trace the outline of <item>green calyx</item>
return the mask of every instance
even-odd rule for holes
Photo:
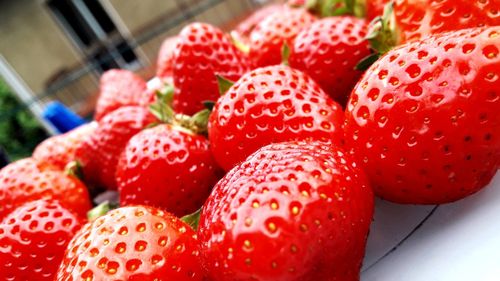
[[[228,79],[220,75],[216,75],[216,77],[218,85],[219,92],[221,96],[225,94],[232,86],[235,82]]]
[[[191,116],[183,114],[176,114],[172,108],[173,95],[174,91],[174,87],[170,85],[165,85],[165,87],[155,93],[157,98],[156,102],[150,105],[150,112],[160,121],[151,124],[145,128],[150,128],[162,124],[169,124],[179,130],[192,134],[207,135],[208,130],[207,129],[209,116],[214,105],[214,103],[210,101],[206,101],[203,103],[206,108],[198,112]],[[219,86],[220,89],[226,91],[232,84],[232,82],[222,77],[218,76]],[[220,84],[224,84],[225,85],[221,88]]]
[[[281,53],[282,59],[282,64],[288,66],[289,66],[290,48],[286,42],[285,42],[282,47]]]
[[[230,33],[230,35],[233,45],[242,52],[246,54],[248,54],[250,51],[250,46],[249,46],[241,41],[239,34],[233,31],[233,32]]]
[[[198,210],[191,214],[189,214],[181,218],[182,221],[189,225],[192,229],[196,231],[198,227],[202,208],[198,209]]]
[[[365,14],[365,1],[361,0],[306,0],[306,8],[313,13],[322,17],[328,17],[344,15],[351,15],[362,18]]]
[[[172,104],[174,92],[174,87],[168,84],[164,84],[166,85],[161,89],[156,92],[156,98],[157,98],[156,102],[150,105],[150,110],[153,115],[158,118],[161,122],[168,123],[172,122],[175,114],[171,106]]]
[[[105,201],[92,209],[87,213],[87,218],[89,221],[93,221],[99,217],[104,215],[108,212],[119,207],[118,205],[110,203],[109,201]]]
[[[355,68],[359,70],[365,70],[369,67],[384,54],[388,52],[398,44],[397,30],[394,15],[394,4],[391,2],[385,6],[383,15],[374,19],[370,24],[370,32],[366,38],[370,43],[372,54],[362,59]]]
[[[81,181],[85,180],[84,179],[83,170],[81,163],[77,161],[71,161],[65,166],[65,170],[64,168],[66,174],[77,178]]]

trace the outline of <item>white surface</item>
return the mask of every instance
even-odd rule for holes
[[[500,281],[500,174],[498,173],[490,185],[477,194],[455,203],[439,206],[431,216],[407,239],[388,255],[386,250],[392,248],[401,242],[400,238],[406,233],[410,233],[418,223],[433,207],[410,206],[411,211],[405,210],[402,206],[379,201],[376,210],[375,220],[372,226],[364,269],[361,280],[364,281]],[[377,257],[387,256],[374,264]]]
[[[366,251],[366,254],[363,265],[363,271],[374,265],[377,261],[381,259],[414,230],[431,212],[435,206],[402,205],[391,203],[377,198],[375,205],[375,213],[371,228]]]

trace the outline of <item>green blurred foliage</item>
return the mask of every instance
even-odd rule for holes
[[[40,124],[27,108],[20,110],[18,110],[21,104],[3,80],[0,79],[0,146],[4,148],[11,160],[15,160],[30,156],[36,145],[48,136]]]

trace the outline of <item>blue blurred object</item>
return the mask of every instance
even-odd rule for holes
[[[57,101],[55,101],[48,104],[43,113],[43,117],[55,127],[60,133],[64,133],[69,131],[87,122],[84,119],[64,105]]]

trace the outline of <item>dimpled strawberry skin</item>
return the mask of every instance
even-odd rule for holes
[[[146,83],[142,78],[130,71],[122,69],[114,69],[106,71],[101,77],[100,82],[100,95],[96,105],[95,114],[95,120],[98,121],[108,114],[123,106],[139,105],[142,99],[141,97],[146,89]]]
[[[82,165],[84,177],[87,182],[113,190],[117,189],[115,177],[116,167],[121,153],[130,138],[152,123],[157,121],[155,117],[145,108],[137,106],[126,106],[120,108],[109,114],[99,121],[98,127],[92,136],[81,144],[77,150],[77,159]]]
[[[57,276],[57,281],[82,280],[176,280],[180,281],[193,280],[202,280],[201,268],[198,260],[199,252],[194,231],[187,225],[174,216],[159,209],[145,206],[135,206],[116,209],[90,223],[86,224],[75,236],[69,244],[64,258],[59,269]]]
[[[61,135],[57,135],[47,139],[37,146],[34,151],[32,157],[38,161],[52,165],[60,170],[64,170],[67,164],[75,159],[76,151],[78,145],[91,135],[97,127],[97,122],[90,122],[92,123],[85,124],[73,130]]]
[[[392,50],[370,68],[354,90],[346,111],[346,143],[364,167],[377,194],[385,199],[401,203],[424,204],[444,203],[458,200],[479,190],[489,182],[499,167],[500,151],[500,119],[498,113],[500,106],[499,92],[500,58],[500,27],[483,29],[469,29],[431,37],[424,41],[407,44]]]
[[[291,143],[272,144],[260,149],[228,173],[215,187],[203,208],[198,232],[204,264],[213,280],[274,280],[278,281],[293,280],[359,280],[359,273],[364,252],[367,235],[373,212],[373,193],[363,172],[350,157],[340,149],[316,143]]]
[[[192,23],[181,30],[178,39],[178,44],[175,51],[174,58],[174,67],[173,71],[175,90],[173,105],[174,109],[177,113],[182,113],[190,115],[204,109],[203,102],[208,100],[215,101],[220,95],[217,82],[216,75],[220,75],[232,81],[236,80],[242,75],[248,71],[250,66],[247,57],[233,45],[228,36],[219,29],[209,24],[197,23]]]
[[[82,220],[71,212],[61,206],[57,201],[45,200],[38,200],[29,202],[19,207],[2,220],[0,224],[0,279],[14,281],[35,280],[35,275],[37,281],[54,280],[59,264],[63,257],[67,245],[73,236],[82,225]]]
[[[315,17],[302,9],[283,9],[281,12],[272,14],[264,19],[255,27],[250,36],[250,49],[249,56],[253,61],[255,66],[260,67],[280,64],[282,60],[282,52],[283,44],[292,45],[297,34],[314,22]]]
[[[317,139],[327,142],[338,142],[342,136],[341,127],[343,120],[343,113],[340,105],[330,99],[310,77],[299,71],[283,65],[276,65],[257,69],[245,75],[238,81],[218,100],[210,117],[208,128],[211,148],[215,158],[221,167],[227,171],[259,148],[270,143],[291,140]]]
[[[361,71],[355,69],[358,62],[370,54],[369,43],[365,38],[367,33],[368,23],[364,20],[349,16],[341,16],[322,19],[317,21],[297,35],[294,42],[289,59],[290,66],[305,72],[313,78],[331,98],[343,105],[345,104],[352,89],[362,75]]]
[[[120,193],[120,201],[122,205],[141,204],[160,207],[179,216],[186,215],[199,209],[209,194],[214,184],[218,181],[220,172],[211,153],[207,139],[201,135],[197,135],[182,129],[177,129],[170,125],[162,124],[139,133],[130,140],[122,155],[117,168],[117,181]]]
[[[500,25],[500,0],[422,0],[418,1],[410,0],[396,0],[394,3],[394,15],[400,37],[400,42],[404,42],[421,39],[431,34],[435,34],[454,30],[477,27]]]
[[[91,206],[91,201],[87,189],[83,183],[76,178],[56,170],[52,167],[45,164],[41,164],[31,158],[26,158],[12,163],[0,170],[0,219],[7,215],[11,211],[18,206],[30,201],[43,198],[52,199],[57,199],[68,209],[84,217]]]

